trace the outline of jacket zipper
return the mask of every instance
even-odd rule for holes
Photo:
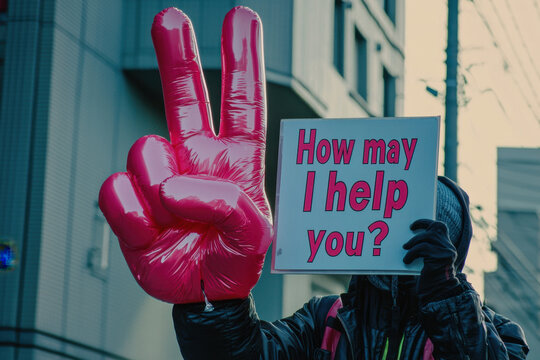
[[[354,358],[355,354],[354,352],[353,343],[350,334],[344,322],[339,313],[338,312],[337,316],[344,330],[347,337],[351,353],[351,354]]]

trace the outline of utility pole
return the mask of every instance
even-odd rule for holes
[[[457,91],[458,44],[458,14],[459,0],[448,0],[448,30],[446,56],[447,54],[446,64],[447,68],[446,75],[445,115],[445,143],[444,150],[445,154],[444,161],[444,172],[447,177],[457,182],[457,148],[458,144],[457,133],[457,118],[458,114]]]

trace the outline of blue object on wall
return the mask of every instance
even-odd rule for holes
[[[0,270],[10,270],[14,267],[15,263],[15,254],[14,250],[11,245],[3,243],[0,243]]]

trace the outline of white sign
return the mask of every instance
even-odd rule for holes
[[[420,259],[407,266],[402,260],[406,252],[401,246],[414,235],[408,226],[419,218],[434,218],[440,117],[421,117],[416,118],[320,119],[304,119],[282,120],[281,124],[275,222],[276,238],[273,245],[272,272],[379,274],[418,274],[423,266]]]

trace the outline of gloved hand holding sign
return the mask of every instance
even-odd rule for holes
[[[411,230],[419,232],[403,245],[404,249],[408,250],[403,260],[407,265],[418,258],[424,258],[424,265],[417,283],[417,293],[421,303],[424,304],[430,301],[440,300],[457,294],[460,290],[463,291],[457,278],[454,263],[457,257],[457,252],[455,247],[450,238],[448,229],[445,223],[438,221],[426,219],[420,219],[411,224]]]
[[[193,29],[189,18],[178,9],[169,8],[156,15],[152,28],[152,36],[160,70],[170,142],[161,137],[152,135],[141,138],[132,147],[127,158],[127,172],[113,174],[103,184],[99,197],[99,205],[115,234],[131,271],[140,286],[151,295],[169,303],[188,303],[215,300],[246,297],[259,279],[266,253],[272,238],[271,214],[264,190],[264,162],[266,129],[264,64],[263,59],[262,24],[257,14],[243,6],[231,10],[224,20],[222,36],[222,95],[220,132],[217,137],[213,129],[208,98]]]

